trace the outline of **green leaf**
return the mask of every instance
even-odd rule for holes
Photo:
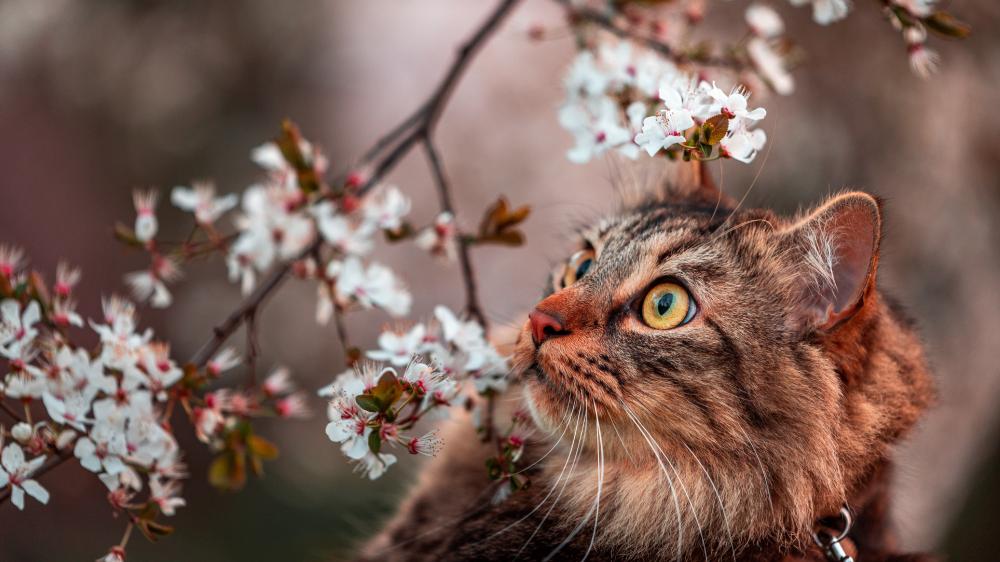
[[[377,413],[381,411],[382,407],[380,401],[375,397],[369,394],[363,394],[358,396],[357,396],[355,400],[359,407],[370,412]]]
[[[376,456],[379,452],[381,447],[381,439],[379,433],[378,428],[376,428],[369,434],[368,441],[368,445],[370,449]]]

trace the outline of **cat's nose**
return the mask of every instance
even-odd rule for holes
[[[562,321],[557,316],[535,308],[529,315],[533,341],[537,347],[543,342],[550,338],[570,333],[564,329]]]

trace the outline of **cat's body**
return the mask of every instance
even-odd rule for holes
[[[909,321],[874,287],[882,219],[877,201],[861,193],[841,195],[807,216],[787,220],[762,210],[733,211],[709,192],[691,191],[640,204],[583,232],[585,264],[569,261],[573,268],[534,311],[519,340],[513,365],[523,379],[525,400],[540,430],[519,466],[527,466],[533,486],[491,506],[483,461],[492,451],[471,435],[455,436],[388,528],[364,550],[365,560],[600,560],[826,560],[811,538],[816,522],[848,506],[856,517],[846,549],[857,549],[859,562],[921,559],[896,555],[887,515],[891,448],[913,425],[934,396],[920,343]]]

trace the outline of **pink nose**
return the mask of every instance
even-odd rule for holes
[[[529,315],[529,319],[531,326],[533,340],[536,346],[540,345],[548,338],[566,334],[568,333],[564,328],[562,323],[556,316],[535,308]]]

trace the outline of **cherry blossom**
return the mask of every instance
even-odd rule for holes
[[[713,83],[708,92],[713,101],[708,113],[713,114],[719,113],[730,119],[736,119],[757,121],[766,117],[766,110],[759,107],[751,111],[747,110],[749,94],[745,89],[739,87],[735,88],[728,94],[725,93]]]
[[[134,232],[137,239],[142,242],[148,242],[154,238],[158,229],[158,223],[155,214],[155,210],[158,199],[158,193],[154,190],[137,190],[133,191],[133,202],[136,213],[136,218],[134,228]]]
[[[378,341],[380,349],[367,351],[366,355],[370,358],[379,361],[385,361],[397,367],[401,367],[407,365],[418,351],[423,343],[426,329],[422,324],[417,324],[408,331],[401,333],[393,331],[385,331],[380,334]]]
[[[11,486],[11,502],[20,510],[24,510],[24,498],[25,492],[43,504],[47,504],[49,497],[49,492],[35,480],[29,477],[46,461],[44,456],[37,457],[27,462],[21,446],[16,443],[10,443],[4,447],[0,456],[0,488]]]
[[[139,301],[149,301],[152,306],[158,308],[167,308],[172,302],[172,296],[165,283],[173,282],[180,278],[181,273],[176,260],[171,257],[158,255],[153,257],[152,263],[149,269],[126,274],[125,281],[129,286],[135,298]]]
[[[157,478],[150,479],[150,493],[151,499],[159,508],[163,515],[172,516],[176,513],[176,508],[186,506],[185,500],[177,495],[180,493],[180,483],[175,480],[168,480],[164,482]]]
[[[844,18],[850,9],[850,2],[847,0],[790,0],[791,4],[798,6],[806,4],[812,4],[814,21],[821,25],[827,25]]]
[[[776,11],[771,7],[761,4],[753,4],[747,8],[745,15],[745,19],[752,32],[759,37],[768,38],[772,38],[782,34],[784,30],[784,23]]]
[[[7,278],[11,278],[20,268],[23,263],[24,253],[23,249],[7,244],[0,244],[0,275]]]
[[[81,269],[73,267],[61,260],[57,266],[55,283],[53,287],[53,291],[57,297],[64,298],[69,297],[73,289],[79,281],[81,277]]]
[[[418,233],[414,240],[416,246],[438,257],[442,257],[450,261],[455,261],[457,254],[457,242],[456,238],[457,232],[453,214],[449,212],[442,212],[436,216],[433,225],[423,229]]]
[[[171,202],[180,209],[194,213],[196,222],[205,226],[211,225],[221,216],[236,206],[239,200],[236,194],[230,194],[216,198],[214,185],[210,182],[194,182],[191,188],[180,186],[174,187],[171,193]]]
[[[380,187],[377,192],[367,198],[363,207],[363,212],[365,221],[381,229],[396,231],[402,227],[402,217],[409,213],[411,206],[410,200],[395,186]]]
[[[242,359],[237,351],[230,347],[226,347],[211,359],[205,367],[213,377],[217,377],[222,373],[235,367],[241,363]]]
[[[759,38],[751,38],[747,44],[747,52],[761,76],[776,93],[783,95],[790,95],[794,90],[794,81],[790,73],[786,70],[784,60],[774,51],[766,40]]]
[[[766,141],[766,135],[763,130],[758,129],[748,130],[746,122],[741,121],[736,124],[736,127],[728,132],[726,137],[720,143],[726,155],[741,162],[748,163],[752,161],[758,152],[763,146]]]
[[[345,301],[351,299],[358,303],[365,308],[376,306],[395,316],[402,316],[408,313],[411,302],[411,296],[402,286],[401,282],[389,268],[377,263],[371,263],[366,268],[357,257],[348,257],[343,263],[343,268],[337,278],[336,289],[339,298]]]
[[[439,436],[437,430],[433,430],[420,437],[415,437],[410,440],[407,445],[408,451],[412,454],[419,454],[427,456],[435,456],[440,450],[443,443]]]

